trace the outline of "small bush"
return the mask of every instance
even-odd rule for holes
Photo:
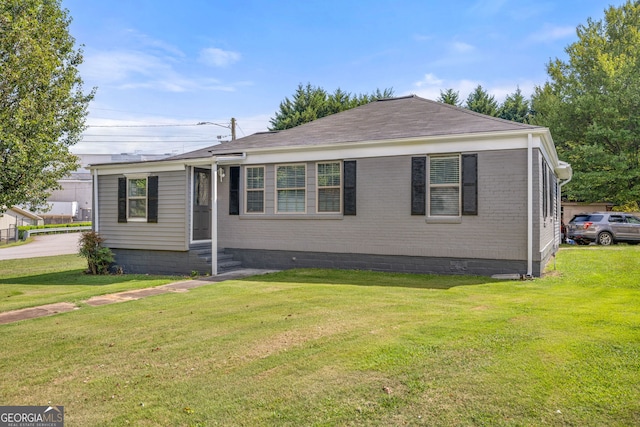
[[[88,267],[87,273],[90,274],[99,275],[108,274],[110,265],[114,262],[114,255],[110,249],[102,246],[104,239],[96,231],[86,231],[88,232],[83,232],[79,242],[79,255],[84,257],[87,259]]]

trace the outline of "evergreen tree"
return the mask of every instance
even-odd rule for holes
[[[269,130],[281,130],[291,128],[317,119],[332,114],[372,102],[378,99],[388,98],[393,96],[393,89],[386,89],[382,92],[378,89],[374,92],[370,94],[353,95],[343,91],[339,88],[329,95],[325,90],[319,87],[315,87],[308,83],[306,86],[299,84],[291,100],[287,97],[280,104],[279,110],[274,117],[270,119],[270,126]]]
[[[459,107],[461,106],[461,100],[460,102],[459,92],[451,88],[444,90],[444,93],[441,89],[439,97],[435,101]]]
[[[523,123],[527,123],[530,115],[529,101],[524,98],[519,87],[518,87],[514,93],[507,96],[498,111],[498,117],[508,120]]]
[[[497,116],[498,112],[498,104],[494,96],[490,95],[483,89],[481,85],[478,85],[468,97],[466,101],[465,108],[483,114],[491,116]]]

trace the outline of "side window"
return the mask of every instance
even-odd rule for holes
[[[624,222],[624,220],[622,216],[618,215],[610,215],[609,220],[610,223],[620,223]]]
[[[342,187],[341,166],[341,162],[332,162],[328,163],[317,163],[317,212],[321,213],[334,212],[341,213],[341,195]]]
[[[548,216],[548,195],[549,191],[548,186],[548,167],[547,163],[543,159],[542,168],[542,184],[543,188],[542,191],[542,209],[543,217],[545,220]]]
[[[626,219],[628,223],[635,224],[640,224],[640,218],[633,216],[627,216]]]
[[[158,176],[138,177],[134,176],[118,178],[118,223],[124,223],[131,221],[145,221],[151,223],[158,223]]]
[[[276,213],[304,213],[306,210],[306,164],[297,164],[295,165],[280,165],[276,166]]]
[[[460,183],[461,179],[460,168],[460,155],[452,156],[432,156],[429,160],[429,216],[460,216]]]
[[[264,213],[264,187],[265,169],[262,165],[258,167],[246,167],[245,206],[246,213]]]
[[[127,219],[131,220],[134,219],[146,219],[147,215],[147,178],[142,178],[140,179],[128,179],[127,186]]]

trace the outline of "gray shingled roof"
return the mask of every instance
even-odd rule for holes
[[[413,96],[384,99],[322,118],[293,128],[280,131],[257,133],[243,138],[172,157],[169,159],[186,159],[208,157],[214,154],[225,154],[238,153],[255,148],[307,146],[353,142],[453,135],[459,134],[540,129],[540,127],[514,122],[484,115],[465,109]]]

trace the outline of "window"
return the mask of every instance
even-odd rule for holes
[[[247,213],[264,213],[264,185],[265,169],[261,165],[260,167],[246,167],[246,188],[245,209]]]
[[[195,202],[197,206],[210,206],[210,187],[211,189],[210,176],[211,176],[210,171],[206,171],[198,169],[196,169],[195,174]]]
[[[431,216],[460,216],[460,156],[456,155],[455,156],[439,157],[430,157],[429,184],[429,203]]]
[[[136,176],[130,177],[122,177],[118,178],[118,199],[117,210],[119,223],[125,223],[129,220],[136,221],[145,221],[149,223],[158,223],[158,217],[159,199],[158,201],[159,187],[158,176],[152,175],[147,177]]]
[[[128,219],[147,219],[147,178],[139,178],[137,179],[128,179],[127,188],[127,215]]]
[[[640,224],[640,218],[633,216],[627,216],[626,219],[627,223],[634,224]]]
[[[340,162],[333,162],[329,163],[317,163],[317,210],[319,213],[332,212],[341,212],[341,166]]]
[[[302,165],[281,165],[276,167],[277,212],[280,213],[302,213],[306,211],[306,167],[303,163]]]

